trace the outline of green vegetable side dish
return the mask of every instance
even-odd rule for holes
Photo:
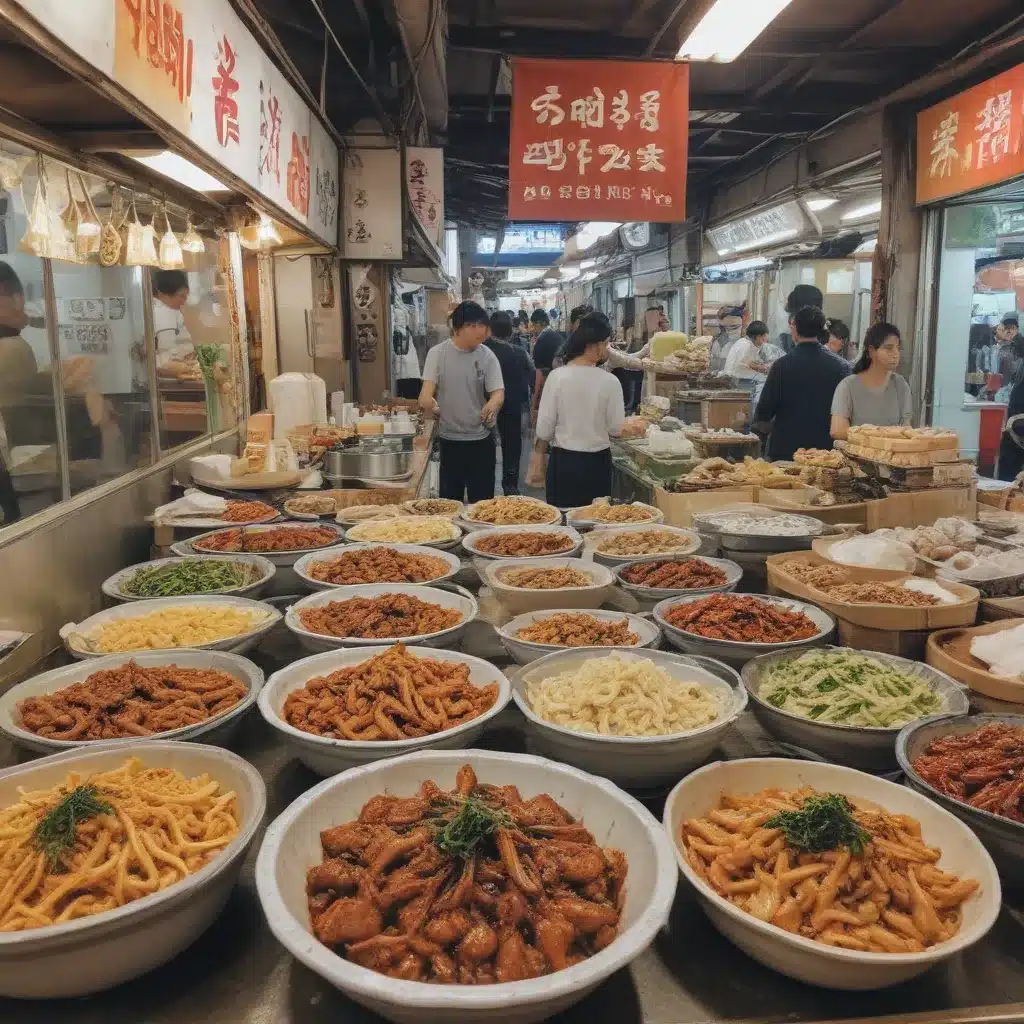
[[[858,653],[814,650],[792,660],[776,662],[762,671],[757,695],[771,707],[822,723],[857,727],[898,728],[922,717],[946,711],[945,701],[923,678]]]
[[[45,855],[51,871],[65,870],[67,866],[66,856],[74,849],[77,842],[77,826],[96,815],[115,813],[114,808],[99,797],[99,792],[95,786],[85,785],[74,789],[55,806],[37,825],[33,834],[34,846]]]
[[[196,558],[166,565],[143,567],[120,582],[119,588],[123,593],[139,597],[152,598],[188,596],[221,592],[253,584],[259,580],[261,573],[258,567],[250,563],[203,558]]]
[[[846,848],[855,856],[863,854],[866,845],[871,842],[871,835],[858,825],[852,815],[853,807],[847,797],[837,794],[813,795],[806,800],[800,810],[781,812],[765,822],[765,828],[781,828],[790,846],[811,853],[818,853]]]

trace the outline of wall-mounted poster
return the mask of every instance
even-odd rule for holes
[[[401,152],[390,149],[349,149],[345,155],[343,188],[344,200],[342,251],[345,259],[366,260],[397,260],[403,257],[403,208]]]
[[[406,180],[407,192],[412,209],[431,241],[440,249],[444,243],[444,173],[443,150],[434,148],[408,147],[405,152]]]

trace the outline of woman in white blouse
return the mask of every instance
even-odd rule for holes
[[[588,506],[595,498],[610,495],[612,465],[610,437],[620,433],[625,417],[622,390],[617,379],[600,367],[608,357],[611,328],[604,314],[592,313],[583,317],[567,344],[564,355],[565,365],[552,371],[543,390],[536,425],[535,461],[530,477],[537,477],[537,460],[549,452],[546,474],[546,496],[549,503],[561,508]]]

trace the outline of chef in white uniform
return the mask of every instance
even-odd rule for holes
[[[186,326],[182,310],[189,298],[188,276],[182,270],[160,270],[153,274],[153,325],[156,348],[157,373],[159,377],[179,379],[186,377],[195,377],[199,371],[194,356],[194,346],[192,338]]]

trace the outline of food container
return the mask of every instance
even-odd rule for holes
[[[550,761],[526,755],[474,750],[447,752],[430,751],[376,762],[328,779],[299,797],[269,826],[256,865],[257,890],[267,921],[276,938],[302,963],[364,1007],[397,1024],[481,1024],[485,1021],[500,1021],[504,1024],[535,1024],[565,1010],[630,963],[651,944],[668,919],[677,881],[670,844],[647,809],[608,781]],[[629,872],[619,934],[603,951],[572,967],[535,979],[491,985],[440,985],[398,980],[355,965],[316,941],[310,930],[305,890],[305,868],[321,861],[320,830],[355,819],[366,801],[383,792],[414,796],[424,781],[432,780],[445,789],[453,786],[459,766],[469,762],[482,783],[515,784],[525,797],[548,792],[606,845],[621,850],[628,860]]]
[[[238,655],[216,650],[203,651],[183,648],[172,652],[144,652],[111,655],[80,662],[37,675],[6,690],[0,697],[0,731],[22,748],[44,754],[94,747],[100,743],[120,745],[144,743],[167,740],[190,741],[195,740],[224,745],[233,738],[246,713],[256,701],[264,681],[263,671],[251,661]],[[62,740],[41,736],[22,727],[18,704],[27,698],[51,694],[83,681],[96,672],[117,668],[132,661],[142,667],[174,665],[185,668],[218,670],[229,674],[244,683],[249,692],[235,706],[218,715],[200,723],[146,737],[133,737],[109,740]]]
[[[207,555],[202,557],[252,566],[258,574],[254,581],[244,585],[204,594],[226,594],[257,599],[261,596],[275,575],[276,567],[269,559],[256,555],[236,554],[220,556]],[[102,590],[105,595],[115,600],[123,602],[134,602],[153,599],[128,593],[121,588],[122,583],[128,580],[138,571],[145,568],[154,568],[196,560],[197,555],[164,558],[134,565],[115,573],[102,584]]]
[[[628,504],[645,509],[650,513],[651,518],[640,522],[630,523],[611,523],[598,519],[580,518],[579,513],[584,512],[582,508],[571,509],[566,514],[566,521],[568,525],[580,530],[588,530],[600,527],[620,527],[638,525],[651,525],[662,522],[664,518],[664,513],[654,506],[639,502],[633,502]]]
[[[1001,887],[995,865],[976,836],[960,820],[933,801],[908,788],[850,768],[825,763],[768,758],[715,762],[687,776],[672,790],[665,807],[663,823],[675,849],[678,866],[715,928],[753,959],[789,977],[826,988],[855,991],[881,989],[910,979],[978,943],[995,923],[1001,908]],[[957,935],[920,953],[874,953],[849,950],[820,943],[754,917],[717,894],[692,868],[679,842],[684,820],[702,816],[718,803],[723,793],[754,793],[767,788],[796,789],[809,786],[823,793],[841,793],[855,802],[878,805],[895,814],[908,814],[920,822],[924,842],[942,850],[939,868],[980,882],[980,888],[963,903],[963,920]]]
[[[517,632],[537,621],[562,613],[570,614],[579,612],[579,609],[561,608],[526,613],[515,617],[503,626],[496,629],[502,645],[511,657],[520,665],[526,665],[546,655],[567,650],[588,650],[592,655],[617,650],[635,650],[657,647],[662,634],[652,621],[641,616],[616,611],[594,610],[585,613],[598,619],[615,622],[627,619],[629,630],[640,637],[640,643],[634,647],[606,646],[579,648],[569,648],[560,645],[535,643],[518,639]]]
[[[539,658],[514,676],[511,695],[528,722],[527,736],[532,749],[546,757],[598,774],[627,789],[650,790],[669,785],[707,759],[747,707],[747,695],[737,673],[724,664],[668,652],[650,650],[634,653],[619,648],[606,652],[651,662],[679,680],[699,683],[717,695],[722,703],[722,712],[717,720],[699,728],[663,736],[641,737],[617,737],[575,730],[546,721],[532,710],[527,697],[528,683],[579,669],[585,662],[601,655],[595,648],[562,650]]]
[[[729,560],[699,556],[662,556],[658,558],[642,558],[623,564],[613,571],[619,586],[642,602],[659,602],[668,598],[684,595],[706,596],[711,593],[732,592],[738,586],[743,574],[742,567]],[[684,562],[695,560],[710,564],[726,573],[726,582],[720,585],[701,588],[653,588],[627,582],[623,577],[623,573],[633,565],[662,560]]]
[[[806,648],[825,645],[835,627],[835,622],[829,615],[816,606],[791,599],[754,594],[742,596],[756,598],[762,601],[780,606],[788,610],[802,612],[818,627],[819,632],[811,638],[775,644],[743,642],[708,638],[681,629],[669,623],[665,617],[667,612],[678,605],[704,599],[700,596],[688,596],[680,598],[671,598],[661,602],[655,608],[652,614],[671,645],[689,654],[697,654],[739,666],[759,655],[781,650],[802,650]]]
[[[296,574],[302,581],[306,589],[311,591],[346,590],[359,584],[346,585],[329,583],[315,579],[309,574],[311,565],[320,562],[329,562],[348,552],[384,547],[397,552],[426,556],[443,560],[449,565],[445,574],[435,579],[425,582],[422,586],[431,586],[451,580],[458,574],[461,568],[461,560],[458,555],[426,546],[418,545],[383,543],[354,543],[326,549],[303,556],[294,566]]]
[[[469,623],[476,619],[479,609],[476,599],[467,591],[460,587],[446,589],[409,584],[392,584],[382,583],[347,587],[340,591],[336,588],[311,594],[288,608],[285,617],[285,624],[298,638],[303,647],[313,653],[318,653],[353,647],[364,648],[396,643],[434,647],[449,645],[459,639]],[[357,598],[374,598],[385,594],[405,594],[425,602],[457,610],[464,616],[457,625],[432,633],[386,640],[381,638],[334,637],[313,632],[302,626],[298,613],[304,609]]]
[[[759,696],[762,673],[769,667],[796,659],[806,652],[788,650],[762,655],[748,662],[742,669],[743,682],[751,698],[751,708],[761,725],[776,738],[820,755],[830,762],[873,772],[893,771],[897,766],[895,744],[902,727],[882,728],[823,723],[774,707]],[[920,677],[944,699],[946,708],[942,715],[963,715],[969,711],[969,703],[964,687],[943,673],[923,664],[895,656],[871,651],[851,651],[888,665],[901,672]],[[828,651],[850,651],[846,648],[827,646]]]
[[[338,650],[305,658],[290,665],[272,675],[259,702],[260,713],[281,736],[288,750],[311,770],[321,775],[333,775],[359,765],[428,749],[455,750],[472,746],[491,720],[501,713],[511,698],[511,686],[506,676],[487,661],[454,651],[410,646],[410,653],[419,657],[466,664],[470,669],[470,682],[479,687],[497,682],[499,690],[494,706],[476,718],[454,728],[429,736],[398,741],[349,741],[319,736],[291,726],[283,717],[284,703],[289,694],[305,686],[310,679],[331,674],[343,668],[360,664],[391,649],[391,644],[356,649]]]
[[[462,537],[462,531],[459,526],[445,517],[399,517],[386,522],[401,522],[405,519],[420,519],[427,518],[444,520],[449,528],[449,539],[434,541],[420,540],[417,545],[444,550],[451,550],[458,546]],[[347,528],[344,535],[345,540],[351,543],[368,543],[372,544],[389,543],[402,543],[400,542],[364,540],[361,535],[362,527],[367,526],[367,520]]]
[[[190,777],[207,773],[238,796],[241,828],[232,841],[201,870],[177,883],[117,909],[60,924],[23,931],[0,933],[0,995],[13,998],[70,998],[100,992],[135,978],[175,958],[215,921],[230,896],[247,851],[264,816],[266,801],[265,787],[259,772],[242,758],[219,747],[153,739],[62,753],[0,771],[0,805],[8,806],[19,798],[19,790],[47,789],[64,782],[70,771],[85,775],[117,768],[128,758],[137,757],[146,765],[173,768]]]
[[[342,478],[393,481],[405,479],[411,475],[413,455],[412,451],[404,451],[400,440],[392,439],[373,441],[364,439],[354,447],[333,447],[325,453],[325,477],[330,480]]]
[[[263,613],[264,618],[250,632],[204,644],[193,645],[190,649],[208,651],[224,651],[241,654],[255,647],[283,617],[271,604],[244,598],[217,595],[156,599],[127,603],[98,613],[77,624],[69,622],[58,631],[69,653],[77,659],[95,659],[105,657],[112,653],[129,654],[134,652],[93,652],[74,639],[114,620],[139,617],[174,607],[203,605],[214,607],[228,606],[244,611]],[[169,648],[174,652],[186,648]]]
[[[506,611],[513,615],[555,607],[562,608],[591,609],[600,607],[614,587],[615,579],[610,569],[593,563],[584,563],[577,558],[542,557],[530,559],[509,559],[481,562],[481,581],[490,589]],[[500,581],[500,574],[510,569],[526,569],[530,568],[558,569],[569,568],[584,572],[591,576],[593,583],[587,586],[550,589],[530,589],[514,587]]]
[[[994,675],[984,663],[969,653],[970,642],[976,637],[989,635],[1024,625],[1024,618],[1001,620],[972,628],[950,629],[933,632],[928,636],[925,653],[927,663],[969,687],[975,703],[979,703],[976,695],[999,701],[1024,705],[1024,680]]]
[[[819,520],[806,516],[784,513],[787,518],[801,521],[808,531],[805,535],[740,532],[726,523],[719,523],[713,530],[718,533],[720,546],[724,549],[743,551],[785,551],[810,549],[813,538],[821,534],[825,525]]]
[[[171,549],[175,555],[184,556],[221,557],[228,555],[247,555],[247,552],[214,552],[195,547],[196,543],[226,531],[218,530],[209,532],[172,544]],[[259,557],[265,558],[279,568],[292,567],[299,558],[311,551],[324,551],[330,544],[323,547],[259,553]],[[309,528],[309,524],[302,522],[291,523],[284,522],[266,526],[244,527],[245,533],[262,532],[294,526]],[[343,530],[336,525],[326,524],[317,524],[317,528],[328,530],[336,533],[335,545],[343,541]]]
[[[561,559],[577,555],[584,539],[577,531],[568,527],[552,525],[537,525],[521,527],[501,527],[474,531],[466,535],[462,542],[463,548],[473,557],[495,561],[502,560],[524,561],[539,558],[552,558]],[[547,556],[524,556],[520,559],[512,556],[493,554],[480,550],[479,545],[484,539],[494,535],[510,532],[538,532],[548,534],[557,534],[565,537],[572,541],[572,548]]]
[[[512,529],[521,529],[534,526],[546,527],[562,524],[562,512],[557,508],[537,499],[526,496],[511,496],[508,500],[513,500],[524,504],[539,505],[545,509],[548,518],[545,522],[539,523],[509,524],[498,525],[485,521],[472,518],[474,512],[480,503],[471,504],[457,517],[456,522],[467,533],[478,531],[484,531],[497,528]]]
[[[976,807],[943,793],[921,778],[912,765],[935,741],[945,737],[965,734],[989,724],[1004,724],[1019,727],[1024,726],[1024,714],[979,714],[953,718],[925,719],[909,724],[899,733],[896,743],[896,755],[907,784],[956,816],[974,832],[991,855],[1005,884],[1018,888],[1024,884],[1024,824]]]
[[[594,561],[614,569],[627,564],[639,561],[650,561],[696,553],[701,544],[701,537],[693,530],[669,526],[659,523],[646,523],[622,527],[599,527],[589,534],[586,542],[587,548],[592,554]],[[641,555],[633,554],[620,555],[602,552],[597,546],[612,536],[647,530],[655,530],[679,536],[679,547],[674,550]]]

